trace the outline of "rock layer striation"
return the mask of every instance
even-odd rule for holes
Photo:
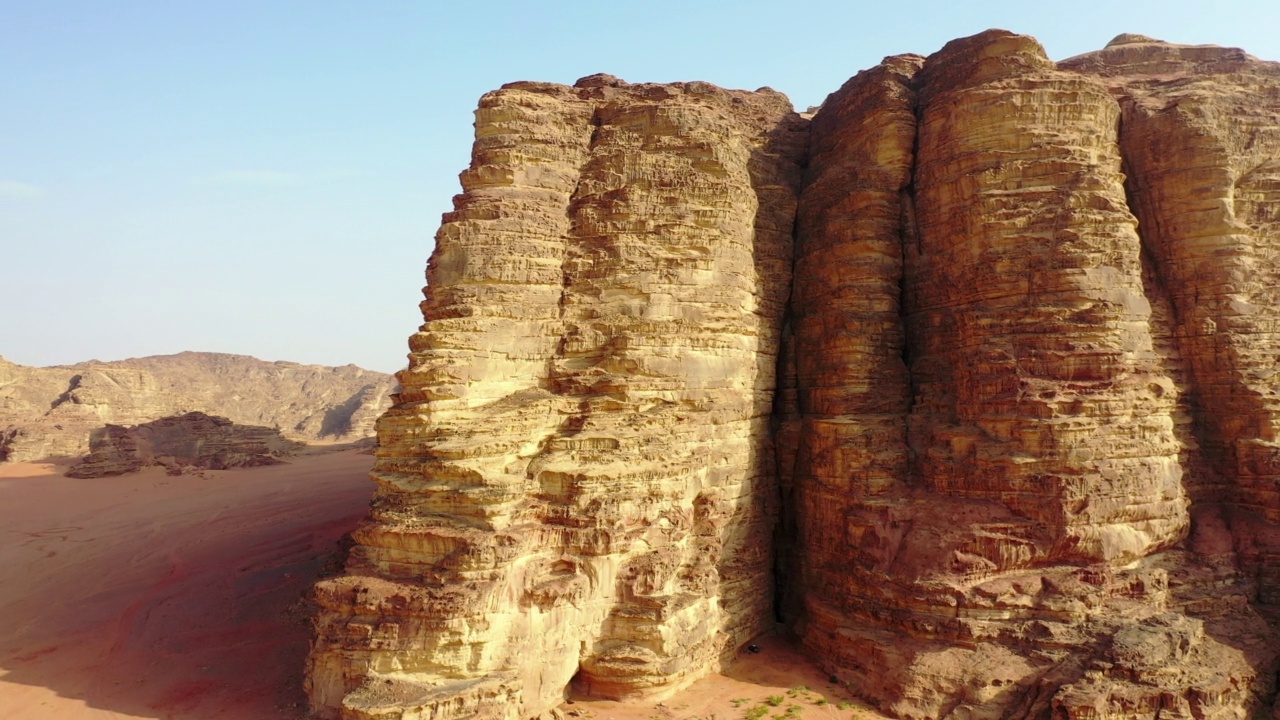
[[[802,429],[795,473],[801,635],[830,669],[895,717],[1090,717],[1222,716],[1253,711],[1273,690],[1274,635],[1245,597],[1258,597],[1241,575],[1225,583],[1223,559],[1186,553],[1196,440],[1185,431],[1186,350],[1171,344],[1164,306],[1126,194],[1120,105],[1107,85],[1088,75],[1057,68],[1032,39],[995,31],[952,43],[925,61],[902,57],[858,77],[830,99],[813,123],[814,150],[849,137],[843,155],[811,154],[810,181],[802,194],[800,242],[867,259],[870,241],[901,253],[857,296],[900,311],[896,336],[867,347],[860,332],[842,339],[875,361],[835,363],[816,375],[805,374],[806,355],[831,356],[819,345],[805,346],[805,324],[825,344],[828,318],[860,309],[855,302],[822,303],[816,318],[799,302],[794,317]],[[894,178],[878,204],[856,206],[845,223],[862,229],[845,237],[820,226],[809,236],[805,208],[831,164],[849,162],[861,177]],[[852,109],[887,138],[872,147],[896,149],[877,158],[854,144],[875,136],[852,122],[822,123],[822,115]],[[1224,605],[1206,613],[1204,592],[1225,591]],[[859,274],[819,265],[814,274],[843,280]],[[866,413],[870,401],[896,403],[894,412]],[[836,423],[839,440],[807,426]],[[835,393],[845,391],[839,404],[813,401]]]
[[[790,287],[792,228],[807,126],[776,91],[728,92],[707,84],[630,85],[607,76],[593,76],[571,87],[521,82],[485,96],[477,113],[475,151],[453,212],[446,215],[428,271],[425,325],[409,340],[412,352],[397,403],[380,421],[374,511],[358,531],[346,576],[319,585],[320,616],[308,674],[313,702],[321,715],[358,718],[488,714],[514,719],[559,705],[570,682],[584,693],[616,699],[669,692],[701,676],[772,623],[770,535],[778,512],[770,423],[781,321]]]
[[[811,116],[796,115],[778,93],[726,91],[704,84],[630,85],[603,75],[572,87],[520,82],[484,97],[477,115],[474,157],[429,265],[424,316],[395,406],[380,419],[375,499],[343,576],[323,582],[308,678],[314,713],[323,718],[528,718],[550,710],[569,693],[618,698],[667,694],[710,671],[779,616],[826,669],[890,715],[905,718],[1242,718],[1273,712],[1280,637],[1280,390],[1274,378],[1280,218],[1280,67],[1235,50],[1122,36],[1101,51],[1054,64],[1031,37],[991,31],[950,43],[931,57],[898,56],[854,77]]]

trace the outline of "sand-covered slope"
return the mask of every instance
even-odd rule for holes
[[[332,562],[340,539],[367,510],[369,455],[349,450],[306,454],[281,465],[171,477],[158,467],[127,475],[89,479],[63,478],[64,465],[11,463],[0,466],[0,615],[0,715],[8,720],[104,720],[114,718],[257,720],[299,717],[302,713],[302,666],[308,642],[308,613],[301,602],[324,565]]]

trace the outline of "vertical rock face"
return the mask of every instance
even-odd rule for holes
[[[359,531],[347,576],[319,586],[321,613],[310,673],[312,699],[320,716],[363,717],[489,714],[517,719],[558,705],[571,679],[584,693],[619,698],[670,691],[694,679],[771,623],[770,539],[777,504],[770,422],[780,326],[790,285],[791,240],[806,125],[777,92],[729,92],[701,83],[633,86],[597,75],[570,87],[519,82],[485,97],[477,114],[475,152],[454,212],[446,216],[429,269],[428,297],[398,404],[382,418],[373,513]]]
[[[802,425],[795,476],[803,638],[828,667],[898,717],[1152,717],[1157,713],[1243,713],[1271,690],[1266,624],[1243,601],[1250,591],[1238,578],[1222,585],[1234,600],[1213,617],[1197,611],[1205,586],[1220,581],[1218,569],[1180,550],[1190,521],[1179,428],[1179,348],[1157,347],[1153,320],[1135,215],[1127,204],[1119,129],[1122,109],[1102,81],[1055,67],[1031,38],[995,31],[951,43],[921,65],[901,57],[860,75],[830,98],[814,120],[808,182],[802,194],[793,327]],[[842,282],[861,283],[848,298],[825,290]],[[809,247],[827,261],[801,272]],[[840,178],[835,193],[823,186],[828,173]],[[832,361],[831,343],[844,344],[844,357]],[[862,324],[855,333],[844,329],[850,317]],[[856,257],[853,268],[829,260]],[[832,403],[832,386],[845,392]]]
[[[1104,50],[1067,61],[1066,65],[1097,76],[1111,87],[1125,109],[1122,142],[1129,170],[1129,188],[1160,287],[1172,305],[1171,331],[1190,367],[1195,405],[1207,420],[1195,428],[1198,442],[1216,475],[1200,479],[1195,489],[1201,494],[1280,522],[1280,473],[1275,464],[1280,413],[1280,388],[1275,381],[1276,347],[1273,337],[1280,314],[1280,267],[1275,263],[1280,242],[1280,66],[1256,61],[1235,48],[1171,46],[1139,37],[1121,37]]]
[[[1185,47],[1124,35],[1102,51],[1054,64],[1032,38],[992,31],[951,43],[930,57],[898,56],[852,78],[806,124],[775,92],[728,92],[699,83],[633,86],[599,75],[570,88],[521,82],[485,97],[477,115],[476,154],[430,264],[425,319],[397,405],[380,420],[379,489],[344,576],[324,583],[309,676],[314,707],[321,717],[528,717],[552,707],[566,691],[616,698],[673,691],[781,616],[825,668],[891,715],[906,718],[1244,718],[1271,707],[1280,642],[1280,391],[1274,378],[1280,214],[1280,67],[1225,48]]]
[[[1120,110],[1101,83],[1054,68],[1032,38],[990,34],[952,43],[928,60],[922,74],[916,187],[916,241],[906,243],[908,316],[915,394],[911,438],[922,486],[941,496],[996,503],[1027,522],[1005,539],[975,553],[966,574],[983,575],[1051,561],[1127,563],[1181,538],[1188,524],[1171,418],[1173,384],[1159,367],[1148,328],[1150,307],[1143,294],[1136,221],[1126,206],[1116,136]]]
[[[797,225],[796,277],[791,314],[800,423],[796,456],[789,497],[797,535],[787,575],[787,611],[806,604],[813,625],[821,625],[824,609],[851,608],[876,583],[853,558],[873,564],[879,540],[864,534],[857,517],[874,515],[885,498],[899,496],[905,485],[908,463],[906,422],[910,399],[902,321],[903,228],[913,207],[910,187],[916,129],[915,94],[908,83],[924,59],[910,56],[891,59],[879,67],[859,74],[829,98],[813,121],[810,157]]]

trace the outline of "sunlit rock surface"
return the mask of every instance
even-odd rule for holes
[[[779,506],[770,426],[779,333],[791,281],[792,229],[808,125],[776,91],[726,91],[707,84],[634,85],[595,75],[573,87],[520,82],[485,96],[477,113],[475,153],[429,266],[425,325],[410,341],[413,352],[397,405],[381,419],[373,513],[359,531],[346,576],[319,586],[320,616],[310,670],[311,698],[324,715],[358,718],[480,713],[523,718],[559,704],[570,682],[584,694],[620,698],[669,693],[710,671],[748,639],[772,626],[771,537]]]
[[[481,100],[473,159],[429,265],[424,318],[397,403],[380,421],[375,501],[343,576],[323,583],[308,682],[315,714],[325,718],[527,718],[549,711],[570,693],[617,698],[668,694],[712,670],[779,616],[822,666],[889,715],[906,718],[1249,718],[1274,713],[1280,606],[1280,394],[1275,372],[1280,293],[1280,67],[1228,48],[1179,46],[1125,34],[1101,51],[1054,64],[1033,38],[994,30],[950,43],[931,57],[897,56],[852,78],[812,115],[799,116],[773,91],[726,91],[704,84],[634,85],[597,75],[569,87],[517,82]]]

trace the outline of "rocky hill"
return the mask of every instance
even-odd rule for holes
[[[149,466],[164,466],[173,474],[181,474],[189,470],[209,469],[216,470],[277,464],[304,446],[300,442],[290,441],[274,428],[236,424],[227,419],[192,411],[184,415],[165,418],[131,427],[108,425],[91,433],[89,454],[66,472],[67,477],[91,478],[130,473]]]
[[[397,383],[392,376],[352,366],[330,367],[283,362],[268,362],[245,356],[215,353],[186,352],[173,355],[40,368],[20,366],[0,359],[0,460],[21,461],[86,454],[91,431],[109,424],[134,425],[195,410],[225,417],[237,423],[277,428],[288,438],[304,441],[353,440],[372,435],[374,421],[390,404],[389,395]]]
[[[825,669],[895,718],[1274,718],[1280,615],[1280,339],[1280,67],[1234,49],[1175,45],[1124,35],[1100,51],[1054,64],[1033,38],[992,31],[952,42],[932,56],[896,56],[854,77],[809,118],[772,90],[727,91],[702,83],[632,85],[603,75],[570,86],[516,82],[481,99],[472,163],[439,232],[403,392],[381,423],[373,511],[359,529],[345,575],[323,582],[307,685],[319,718],[527,718],[550,710],[570,692],[615,699],[668,694],[714,669],[779,616]]]

